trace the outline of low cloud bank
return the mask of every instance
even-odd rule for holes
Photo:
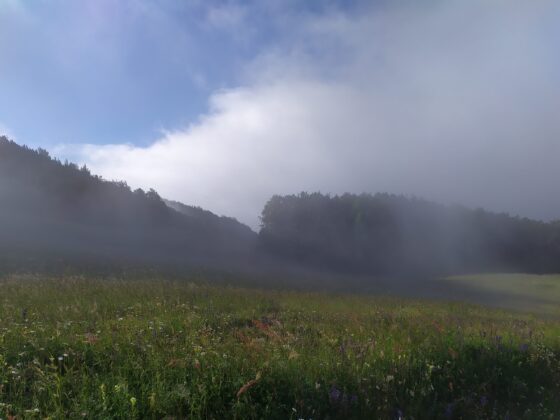
[[[166,133],[147,148],[130,145],[61,145],[53,153],[87,164],[93,171],[109,179],[125,179],[132,187],[155,188],[161,195],[235,217],[256,228],[260,211],[271,194],[285,194],[305,190],[329,193],[385,191],[417,195],[447,203],[460,203],[542,219],[560,218],[560,195],[556,184],[560,176],[560,122],[556,114],[560,106],[559,61],[556,54],[560,6],[553,2],[525,3],[474,1],[392,6],[363,10],[359,15],[332,10],[320,16],[297,17],[293,23],[294,36],[247,64],[247,78],[242,86],[217,92],[210,98],[209,112],[183,130]]]

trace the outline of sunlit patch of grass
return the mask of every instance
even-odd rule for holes
[[[551,316],[560,317],[560,274],[554,274],[541,275],[535,274],[508,273],[500,274],[487,274],[456,276],[449,277],[447,280],[453,283],[461,285],[475,292],[480,292],[483,299],[489,292],[495,296],[492,300],[486,299],[486,303],[511,309]]]
[[[560,322],[465,304],[301,292],[278,292],[161,280],[133,281],[18,276],[0,282],[0,419],[15,416],[29,418],[160,418],[171,415],[180,418],[389,418],[401,416],[405,418],[557,418],[560,412]]]

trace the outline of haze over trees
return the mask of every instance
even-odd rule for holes
[[[75,164],[52,159],[46,151],[41,149],[35,151],[0,136],[0,195],[2,202],[0,213],[0,246],[4,260],[28,264],[58,261],[62,264],[85,264],[95,266],[111,264],[161,264],[183,267],[197,265],[229,266],[246,262],[257,235],[248,228],[232,219],[220,218],[208,212],[192,208],[188,214],[171,209],[155,191],[131,190],[125,182],[110,182],[91,174],[86,167],[79,168]]]
[[[272,197],[262,211],[262,227],[259,234],[230,217],[220,217],[204,209],[162,199],[156,191],[131,190],[125,182],[110,182],[91,174],[87,168],[54,159],[43,149],[33,150],[0,136],[0,195],[2,202],[0,213],[0,248],[5,265],[40,268],[46,265],[99,267],[110,266],[172,267],[176,269],[203,267],[222,269],[245,268],[267,270],[291,267],[327,271],[345,275],[400,276],[404,275],[429,276],[489,271],[518,271],[539,273],[560,271],[560,222],[548,223],[454,206],[445,206],[418,199],[387,194],[330,196],[317,193]]]
[[[287,196],[274,196],[266,205],[262,213],[262,228],[260,234],[260,244],[270,252],[301,264],[360,274],[442,274],[493,271],[560,272],[560,222],[547,223],[488,212],[481,209],[473,210],[458,206],[447,207],[416,198],[409,198],[387,194],[330,196],[317,193]]]

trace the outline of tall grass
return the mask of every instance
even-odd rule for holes
[[[559,418],[560,408],[560,322],[462,304],[297,292],[277,292],[164,280],[134,281],[19,276],[0,281],[0,418],[164,418],[314,418]]]

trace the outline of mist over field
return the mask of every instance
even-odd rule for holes
[[[438,288],[426,280],[437,281],[445,276],[489,272],[515,272],[551,274],[560,272],[560,223],[539,221],[460,206],[447,206],[422,199],[385,193],[329,195],[302,192],[295,195],[273,195],[260,212],[261,228],[255,231],[231,217],[218,216],[207,210],[162,198],[156,190],[131,189],[126,182],[108,181],[90,172],[89,167],[53,159],[45,149],[33,150],[0,136],[0,191],[3,201],[0,224],[3,234],[0,240],[2,271],[39,270],[53,273],[66,271],[102,273],[151,270],[174,275],[196,271],[222,271],[252,277],[256,283],[269,287],[284,285],[329,290],[350,289],[363,292],[380,290],[428,295]],[[456,290],[448,282],[441,287],[451,289],[450,294]]]
[[[560,419],[560,119],[556,116],[560,107],[560,3],[554,1],[458,0],[442,1],[330,0],[321,2],[237,0],[58,0],[48,1],[0,0],[0,419],[56,418],[167,419]]]
[[[297,274],[289,283],[344,287],[348,276],[358,291],[378,290],[382,283],[419,293],[427,284],[416,281],[477,273],[517,272],[552,274],[560,271],[560,200],[557,189],[560,124],[555,116],[560,90],[556,75],[560,65],[555,44],[560,7],[553,2],[454,1],[448,2],[331,2],[314,6],[288,2],[120,2],[100,1],[69,7],[61,0],[50,8],[14,0],[0,6],[0,40],[1,57],[0,86],[6,97],[0,104],[0,129],[7,135],[1,139],[2,245],[5,271],[22,268],[61,270],[67,267],[99,271],[154,269],[177,273],[207,270],[250,273],[268,285]]]
[[[175,273],[201,269],[239,271],[265,277],[270,273],[297,273],[318,287],[326,287],[324,276],[352,276],[359,290],[373,290],[387,278],[399,278],[389,284],[485,272],[555,273],[560,270],[560,201],[557,189],[560,126],[554,113],[560,96],[555,38],[560,8],[553,2],[526,3],[520,2],[352,2],[311,6],[288,2],[170,3],[124,1],[114,4],[106,0],[67,8],[62,1],[49,8],[13,0],[0,8],[0,36],[14,41],[0,43],[0,86],[7,95],[0,105],[0,127],[7,135],[1,144],[3,258],[10,267],[77,267],[106,271],[124,267],[166,269]]]

